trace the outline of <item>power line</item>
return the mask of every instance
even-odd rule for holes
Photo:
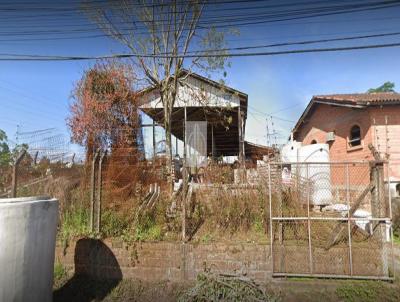
[[[300,10],[273,11],[272,13],[263,14],[257,13],[257,15],[252,14],[244,16],[242,15],[226,15],[211,17],[210,16],[201,18],[198,28],[201,29],[207,29],[211,27],[219,28],[237,26],[244,26],[260,24],[274,22],[278,22],[290,20],[323,16],[334,14],[350,13],[367,10],[373,10],[393,7],[399,5],[399,0],[394,0],[392,1],[383,1],[364,3],[319,7],[313,9],[307,8]],[[7,34],[15,36],[16,34],[21,35],[37,35],[54,33],[52,34],[65,34],[77,32],[89,32],[94,30],[85,28],[83,29],[79,29],[67,31],[63,29],[59,30],[52,30],[31,32],[13,32],[3,33],[3,35]],[[153,22],[161,25],[164,20],[149,20],[145,23]],[[142,28],[143,29],[149,29],[145,26],[136,26],[135,30]],[[120,31],[131,30],[131,28],[119,28]],[[321,11],[334,11],[331,12],[320,14]],[[240,21],[245,21],[245,23],[240,23]],[[288,20],[287,17],[291,17]],[[143,32],[144,34],[148,32]]]
[[[342,47],[325,48],[301,49],[283,51],[265,52],[248,52],[242,53],[220,54],[190,54],[168,55],[136,54],[119,54],[95,56],[66,56],[44,55],[20,54],[0,54],[0,56],[9,56],[7,57],[0,57],[0,61],[69,61],[92,60],[110,59],[137,58],[190,58],[235,57],[270,56],[309,53],[328,52],[349,51],[354,50],[375,49],[382,48],[399,47],[400,43],[387,43],[385,44],[377,44]]]
[[[217,50],[203,50],[199,52],[210,52],[240,50],[245,50],[261,48],[277,47],[284,46],[299,45],[303,45],[321,43],[331,42],[344,41],[362,39],[372,38],[383,37],[395,36],[400,35],[400,32],[392,32],[394,33],[389,33],[377,34],[358,36],[346,37],[326,39],[312,40],[293,42],[287,42],[270,44],[262,45],[250,46],[240,47],[228,48]],[[189,53],[196,52],[193,51]]]

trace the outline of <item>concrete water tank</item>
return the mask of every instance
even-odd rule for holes
[[[24,198],[16,198],[0,199],[0,240],[1,244],[0,253],[0,301],[25,302],[25,301],[36,302],[43,302],[52,301],[52,291],[56,235],[58,219],[58,200],[45,197],[26,197]]]
[[[311,189],[311,196],[310,203],[314,205],[328,205],[332,203],[331,182],[329,160],[329,146],[326,144],[310,144],[312,145],[302,146],[298,151],[298,161],[311,164],[301,165],[300,170],[300,174],[303,179],[307,179],[310,181]]]

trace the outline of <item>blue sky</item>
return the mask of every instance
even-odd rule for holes
[[[228,69],[227,84],[249,94],[249,111],[246,132],[246,139],[261,144],[266,144],[266,114],[273,114],[272,121],[278,134],[278,142],[282,142],[287,138],[294,123],[280,120],[296,121],[313,95],[319,94],[363,92],[372,87],[376,87],[387,81],[396,82],[400,91],[400,48],[387,48],[345,52],[304,54],[266,57],[244,57],[232,59],[232,67]],[[94,62],[80,61],[78,62],[0,62],[0,129],[5,130],[11,140],[14,140],[17,124],[23,132],[54,127],[68,136],[65,120],[68,115],[68,106],[74,83],[79,80],[83,71]],[[241,36],[227,37],[230,47],[304,40],[400,31],[400,8],[393,8],[376,11],[306,19],[240,28]],[[36,41],[5,41],[1,36],[1,32],[9,27],[18,27],[18,22],[9,21],[3,24],[0,34],[0,53],[22,53],[70,55],[96,55],[120,52],[126,50],[117,43],[107,38]],[[396,42],[400,42],[400,35],[388,38],[374,39],[366,39],[355,41],[292,47],[298,49],[303,48],[344,46]],[[284,50],[290,48],[279,48],[267,50]],[[147,136],[152,134],[145,132]]]

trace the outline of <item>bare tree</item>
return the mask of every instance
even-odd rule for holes
[[[225,36],[226,32],[218,30],[207,22],[212,19],[207,11],[210,0],[118,0],[100,1],[84,0],[82,6],[85,13],[108,35],[125,45],[135,57],[131,62],[141,69],[144,80],[159,93],[164,112],[163,121],[166,134],[167,155],[170,163],[172,158],[171,137],[171,121],[172,113],[180,83],[194,71],[202,71],[208,74],[213,71],[224,71],[226,64],[226,57],[220,56],[203,58],[199,54],[223,54],[226,47]],[[144,57],[140,55],[152,55]],[[183,69],[189,71],[183,73]],[[190,58],[186,57],[190,53]]]

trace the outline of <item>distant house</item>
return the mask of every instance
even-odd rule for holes
[[[316,143],[329,143],[331,161],[345,161],[372,160],[373,156],[367,145],[372,144],[378,151],[383,159],[390,159],[390,178],[394,181],[400,181],[400,93],[365,93],[361,94],[339,94],[314,96],[308,105],[295,126],[293,132],[294,139],[301,142],[305,145]]]
[[[271,148],[250,143],[244,140],[246,125],[248,101],[248,95],[245,93],[195,73],[190,73],[186,70],[181,73],[175,105],[172,111],[171,131],[173,136],[179,140],[185,141],[185,124],[188,145],[202,151],[203,155],[215,158],[223,156],[237,156],[239,160],[247,158],[259,158],[271,152]],[[158,125],[163,126],[163,107],[158,90],[154,87],[149,87],[143,91],[143,102],[140,108],[146,114]],[[190,137],[196,137],[193,143]],[[202,131],[193,132],[196,128]]]

